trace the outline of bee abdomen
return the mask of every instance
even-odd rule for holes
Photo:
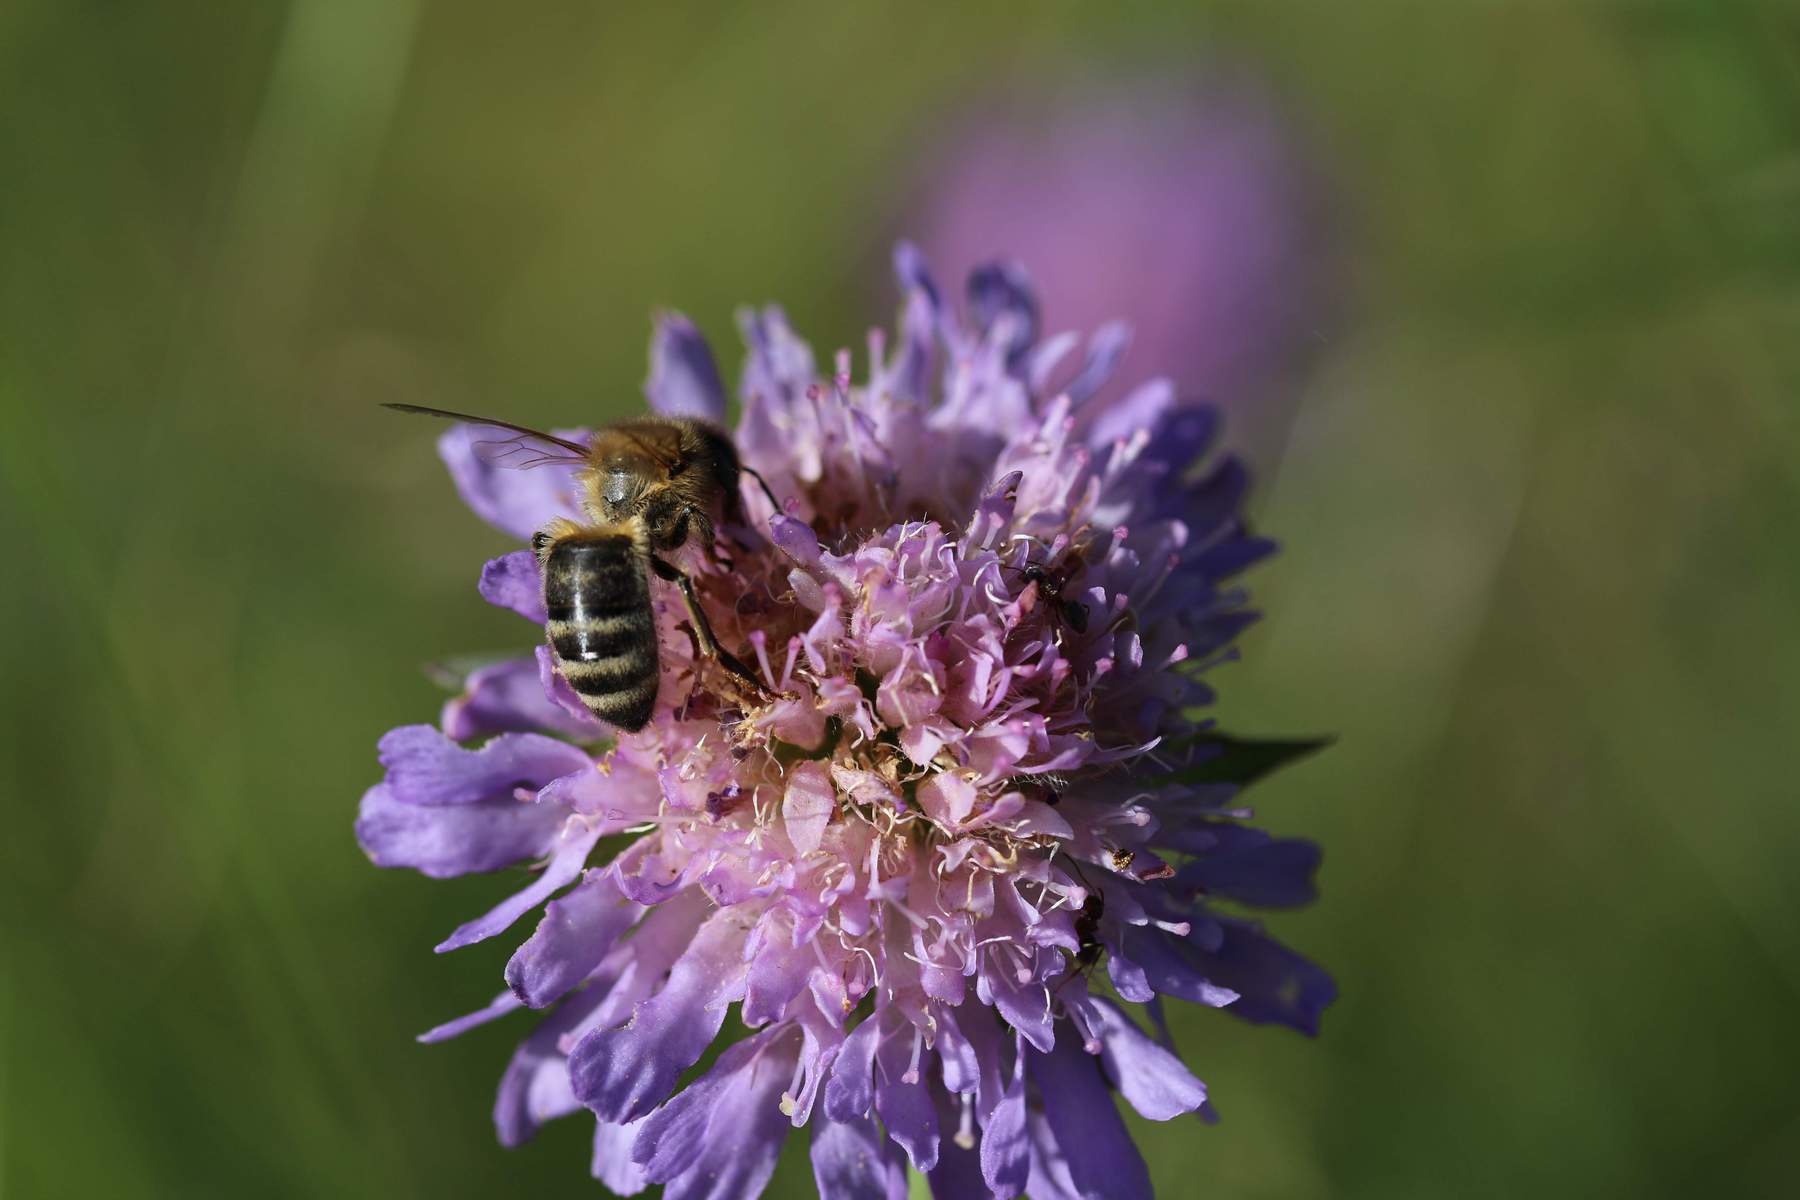
[[[549,641],[565,678],[594,715],[626,731],[636,731],[648,721],[657,695],[659,672],[654,622],[644,567],[631,539],[623,534],[584,540],[568,539],[552,544],[544,564],[544,593]]]

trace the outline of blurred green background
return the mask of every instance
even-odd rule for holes
[[[1219,52],[1256,64],[1304,123],[1335,185],[1352,301],[1279,435],[1259,437],[1261,522],[1288,550],[1252,580],[1269,617],[1219,678],[1226,724],[1250,732],[1337,731],[1340,746],[1264,787],[1265,819],[1327,845],[1322,902],[1274,927],[1335,971],[1343,993],[1317,1041],[1190,1012],[1177,1031],[1225,1122],[1138,1128],[1165,1197],[1791,1195],[1799,1172],[1800,802],[1790,758],[1800,714],[1800,11],[1791,4],[1304,4],[947,6],[669,3],[663,6],[9,1],[0,10],[0,534],[7,549],[0,858],[0,1191],[9,1196],[594,1194],[580,1118],[509,1154],[492,1142],[490,1094],[522,1023],[426,1049],[412,1035],[495,992],[505,944],[436,959],[428,947],[507,888],[491,877],[440,883],[367,865],[350,828],[383,729],[435,716],[441,697],[416,666],[451,652],[518,644],[517,620],[477,600],[475,570],[506,542],[459,507],[431,451],[432,429],[373,409],[395,398],[572,425],[636,407],[651,307],[681,305],[735,358],[734,305],[780,298],[816,346],[855,345],[890,306],[868,301],[913,145],[988,81],[1170,71]],[[805,1159],[784,1163],[776,1193],[807,1194]]]

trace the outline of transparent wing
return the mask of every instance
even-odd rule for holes
[[[510,438],[486,440],[474,444],[473,449],[477,457],[492,465],[514,469],[527,469],[547,465],[578,465],[587,461],[589,449],[586,445],[508,421],[459,412],[403,403],[385,403],[383,407],[402,412],[430,416],[488,426],[509,431],[516,435]]]

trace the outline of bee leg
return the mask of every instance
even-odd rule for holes
[[[755,696],[764,700],[773,698],[768,688],[735,655],[718,645],[707,618],[699,604],[689,576],[678,568],[653,555],[649,559],[652,568],[660,578],[676,584],[680,590],[700,655],[718,662],[744,682]]]

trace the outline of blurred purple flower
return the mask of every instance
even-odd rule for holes
[[[1330,324],[1335,283],[1317,178],[1268,93],[1244,75],[1221,75],[1208,85],[1136,84],[1045,95],[1043,86],[991,98],[985,115],[931,146],[918,165],[918,186],[904,212],[929,259],[959,270],[1004,254],[1027,263],[1045,298],[1044,331],[1095,328],[1116,317],[1132,323],[1137,354],[1171,376],[1182,393],[1233,407],[1264,396],[1282,405],[1282,383]]]
[[[663,1182],[668,1197],[756,1197],[768,1180],[788,1128],[810,1124],[814,1174],[823,1197],[905,1197],[908,1161],[941,1197],[1148,1197],[1148,1174],[1115,1104],[1115,1093],[1150,1120],[1209,1112],[1205,1088],[1172,1050],[1159,1003],[1165,995],[1312,1032],[1334,989],[1328,975],[1210,901],[1285,906],[1309,901],[1317,848],[1252,829],[1229,774],[1197,780],[1225,745],[1191,714],[1212,699],[1201,677],[1253,617],[1232,577],[1274,548],[1243,526],[1244,469],[1229,456],[1199,470],[1217,426],[1213,409],[1176,407],[1166,382],[1144,382],[1110,405],[1093,398],[1118,361],[1107,337],[1072,362],[1073,391],[1047,388],[1071,347],[1036,341],[1038,301],[1018,271],[985,266],[972,279],[970,325],[955,318],[915,252],[896,255],[906,304],[895,344],[872,332],[866,383],[853,385],[847,352],[824,377],[776,308],[746,312],[739,450],[785,498],[784,512],[745,496],[771,543],[692,568],[720,638],[755,663],[778,698],[745,712],[708,691],[677,601],[655,587],[664,674],[651,723],[597,755],[588,748],[604,734],[540,654],[477,671],[436,727],[406,726],[381,739],[385,779],[365,795],[356,834],[374,862],[444,876],[538,862],[534,881],[442,942],[445,951],[494,936],[541,909],[493,1004],[423,1035],[434,1042],[524,1007],[548,1010],[503,1074],[494,1119],[507,1146],[584,1105],[597,1116],[593,1173],[624,1195]],[[471,431],[456,427],[440,446],[466,501],[494,524],[522,536],[573,503],[559,469],[501,472],[472,452]],[[673,315],[660,320],[648,394],[661,410],[723,412],[712,355],[689,323]],[[541,621],[524,551],[487,564],[480,589],[491,602]],[[680,1082],[718,1040],[732,1004],[748,1033],[683,1089]],[[589,863],[600,838],[633,837],[608,863]],[[1089,975],[1103,958],[1114,1000]],[[1124,1006],[1147,1005],[1149,1034]]]

